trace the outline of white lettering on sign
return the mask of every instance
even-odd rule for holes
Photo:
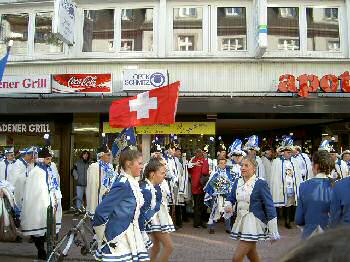
[[[28,133],[26,132],[33,133],[50,133],[50,129],[49,124],[38,124],[40,123],[35,124],[31,124],[13,123],[4,123],[0,124],[0,133]]]
[[[136,111],[137,113],[137,119],[142,119],[149,118],[149,111],[152,109],[157,109],[158,107],[158,102],[156,97],[149,97],[149,92],[145,92],[145,93],[138,94],[136,99],[132,100],[129,101],[130,112],[132,112]]]

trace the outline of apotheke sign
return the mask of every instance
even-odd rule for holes
[[[147,69],[129,69],[123,71],[123,90],[128,91],[150,90],[156,88],[168,85],[168,74],[167,70]]]
[[[5,75],[0,83],[0,94],[7,94],[36,93],[40,94],[44,93],[51,93],[51,79],[50,75],[28,76],[15,76]]]

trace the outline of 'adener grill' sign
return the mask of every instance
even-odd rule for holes
[[[50,133],[50,125],[47,123],[0,123],[0,133]]]

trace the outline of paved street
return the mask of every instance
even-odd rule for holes
[[[223,224],[218,225],[215,235],[209,235],[206,229],[194,229],[190,223],[186,223],[183,228],[174,233],[173,237],[175,249],[171,259],[174,262],[202,262],[206,261],[211,262],[226,261],[230,261],[236,244],[236,242],[230,239],[227,233],[224,232]],[[299,233],[298,229],[287,230],[283,227],[279,227],[282,239],[272,245],[270,242],[261,242],[257,245],[263,262],[271,262],[278,261],[279,258],[299,242]],[[0,243],[0,260],[4,262],[11,261],[15,262],[26,261],[35,261],[36,254],[35,245],[24,240],[23,243]],[[80,249],[74,246],[66,259],[68,261],[94,261],[93,256],[84,256],[80,255]],[[72,217],[75,224],[77,220],[71,216],[65,216],[65,226],[62,232],[66,232],[72,224]]]

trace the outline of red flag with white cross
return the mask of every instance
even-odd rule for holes
[[[175,118],[177,107],[180,82],[176,82],[167,86],[158,88],[139,94],[136,96],[115,101],[113,101],[109,111],[110,126],[116,128],[125,128],[139,126],[145,126],[157,124],[171,124],[175,123]]]

